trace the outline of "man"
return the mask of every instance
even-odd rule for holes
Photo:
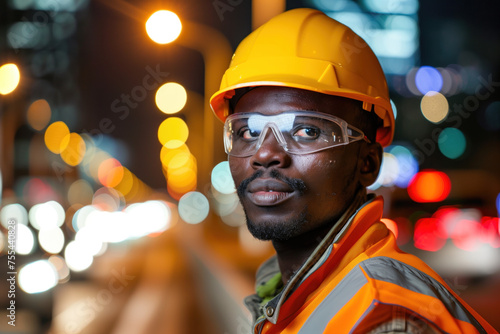
[[[277,255],[262,265],[257,274],[257,293],[244,301],[254,316],[254,333],[497,333],[494,329],[456,295],[437,274],[416,257],[401,252],[397,247],[394,237],[380,221],[383,207],[382,199],[367,195],[366,187],[375,181],[381,165],[382,147],[390,144],[394,131],[394,119],[385,78],[378,61],[366,43],[349,29],[318,11],[310,9],[295,9],[277,16],[248,36],[239,46],[222,80],[221,88],[211,99],[211,105],[218,118],[225,122],[224,142],[232,174],[246,215],[248,228],[256,238],[272,241]]]

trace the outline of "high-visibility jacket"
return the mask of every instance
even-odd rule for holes
[[[395,316],[387,310],[402,310],[405,314],[430,326],[439,332],[450,333],[498,333],[495,329],[490,325],[448,287],[442,278],[417,257],[403,252],[398,249],[394,235],[380,221],[383,210],[383,199],[378,197],[362,205],[330,243],[323,253],[312,253],[313,264],[301,277],[299,281],[290,280],[282,289],[266,300],[263,296],[253,295],[246,298],[245,302],[254,315],[254,333],[264,334],[285,333],[313,334],[324,333],[367,333],[376,325]],[[275,256],[262,266],[257,275],[258,284],[263,286],[274,278],[280,277]]]

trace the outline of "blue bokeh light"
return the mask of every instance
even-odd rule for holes
[[[419,166],[417,161],[408,148],[400,145],[394,145],[388,149],[388,152],[396,157],[399,167],[399,171],[397,176],[393,183],[400,188],[406,188],[411,180],[414,176],[419,170]]]
[[[442,89],[443,85],[443,78],[440,72],[436,68],[429,66],[421,66],[418,70],[415,76],[415,81],[417,88],[421,93],[425,95],[430,91],[434,91],[438,92]]]

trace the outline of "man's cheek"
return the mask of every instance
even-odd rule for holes
[[[230,171],[234,181],[235,181],[236,187],[245,177],[245,173],[244,175],[247,165],[245,159],[241,158],[233,158],[229,157],[229,163]]]

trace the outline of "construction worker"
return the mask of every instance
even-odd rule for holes
[[[245,303],[254,316],[253,333],[498,333],[452,291],[443,280],[421,260],[398,249],[394,236],[381,221],[384,199],[367,194],[366,188],[376,180],[381,165],[382,147],[391,144],[394,132],[394,118],[384,74],[376,57],[367,44],[346,26],[313,9],[294,9],[278,15],[246,37],[238,47],[221,83],[220,90],[213,95],[210,102],[216,116],[224,123],[224,143],[237,192],[244,209],[249,230],[258,239],[271,240],[277,254],[262,265],[257,274],[256,294],[246,298]]]

